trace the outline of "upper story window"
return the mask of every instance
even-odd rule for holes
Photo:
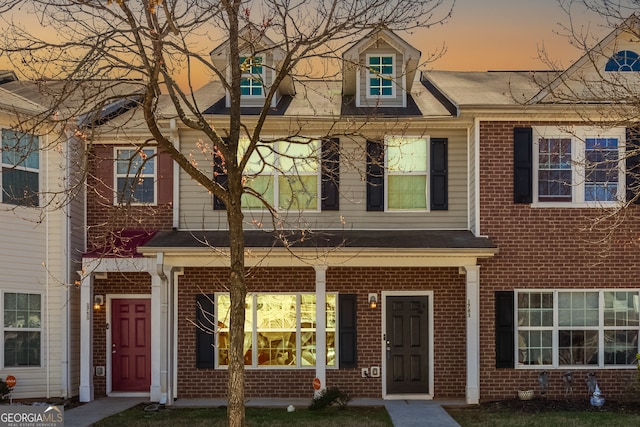
[[[242,72],[242,76],[240,85],[241,95],[244,96],[250,96],[259,97],[264,96],[263,89],[264,80],[263,67],[263,58],[258,56],[250,56],[246,57],[240,57],[240,64]]]
[[[246,299],[246,313],[244,351],[244,362],[245,366],[271,368],[276,367],[289,368],[312,367],[316,365],[316,294],[249,294]],[[229,294],[218,294],[216,300],[218,333],[216,334],[217,366],[229,366],[229,323],[230,303]],[[326,294],[326,348],[321,350],[326,352],[326,365],[336,367],[336,334],[337,294]]]
[[[26,206],[39,206],[39,137],[6,129],[2,129],[2,173],[1,177],[2,187],[2,202],[5,203]]]
[[[428,142],[426,138],[388,137],[385,140],[386,149],[385,160],[387,173],[386,178],[386,210],[422,210],[427,209],[428,191],[428,157],[427,152]]]
[[[394,96],[394,84],[395,72],[394,55],[367,55],[367,67],[368,71],[367,88],[367,97],[390,97]]]
[[[608,61],[605,66],[605,71],[640,71],[640,56],[636,52],[628,50],[623,50],[625,51],[620,51],[613,55]]]
[[[265,202],[279,210],[319,210],[320,178],[320,140],[302,140],[298,141],[275,141],[273,146],[259,145],[248,161],[245,171],[246,175],[246,186],[256,193],[255,195],[248,193],[244,194],[242,200],[242,207],[248,209],[260,209],[265,208]],[[248,140],[240,140],[242,152],[248,144]]]
[[[448,138],[414,137],[386,137],[383,143],[376,141],[367,141],[366,189],[367,211],[431,211],[448,209]]]
[[[41,346],[42,321],[41,294],[36,294],[5,292],[3,300],[4,325],[3,329],[4,357],[4,367],[41,366]]]
[[[639,295],[637,290],[604,290],[600,291],[586,290],[557,290],[555,291],[519,291],[516,296],[517,340],[517,362],[519,367],[559,367],[592,366],[596,367],[636,365],[636,355],[638,351],[638,337],[640,329]]]
[[[623,152],[624,130],[612,131],[599,135],[588,129],[578,129],[571,133],[562,132],[557,128],[534,128],[533,153],[533,169],[534,173],[533,186],[535,201],[542,203],[556,202],[562,204],[597,205],[614,203],[624,199],[624,181]]]
[[[117,190],[117,196],[115,202],[118,204],[156,204],[156,152],[155,148],[134,149],[128,148],[116,148],[115,177],[115,186]]]

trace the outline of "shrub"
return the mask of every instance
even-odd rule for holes
[[[313,410],[318,410],[323,409],[329,406],[336,405],[340,409],[345,409],[348,403],[351,399],[346,393],[342,392],[339,388],[335,387],[331,387],[321,391],[318,395],[314,397],[312,402],[308,409]]]

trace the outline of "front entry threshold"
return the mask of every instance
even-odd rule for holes
[[[383,400],[433,400],[433,396],[429,394],[390,394],[383,396]]]
[[[112,397],[116,398],[123,397],[144,397],[148,398],[150,397],[150,393],[146,392],[112,392],[107,394],[108,397]]]

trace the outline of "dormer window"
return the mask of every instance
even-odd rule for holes
[[[394,96],[394,55],[367,55],[367,69],[368,67],[367,91],[368,97],[390,97]]]
[[[240,57],[240,62],[242,73],[242,77],[240,85],[241,93],[242,96],[260,97],[264,96],[263,89],[264,76],[263,73],[263,57],[250,56],[248,57]]]
[[[610,58],[605,67],[605,71],[640,71],[640,56],[636,52],[628,50],[619,51]]]

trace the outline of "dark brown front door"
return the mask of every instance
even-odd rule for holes
[[[386,296],[386,380],[387,394],[429,393],[429,349],[428,296]]]
[[[149,392],[151,380],[150,363],[150,356],[151,352],[150,345],[151,330],[150,323],[150,299],[112,299],[112,319],[111,323],[112,329],[112,391]]]

